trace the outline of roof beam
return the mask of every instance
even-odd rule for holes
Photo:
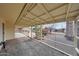
[[[79,11],[79,9],[77,10],[72,11],[70,13],[73,13],[73,12]],[[64,14],[57,15],[56,17],[64,15]],[[44,23],[44,22],[41,22],[40,21],[37,23],[38,25],[39,23]],[[79,13],[77,15],[75,15],[75,17],[79,15]],[[52,21],[45,21],[48,22],[48,23]],[[73,17],[72,15],[71,17]],[[70,18],[69,16],[68,18]],[[50,19],[48,18],[48,19]],[[65,13],[66,14],[66,13]],[[57,22],[57,21],[56,22]]]
[[[55,8],[48,11],[49,13],[58,9],[64,6],[64,5],[68,5],[65,3]],[[40,17],[46,14],[47,13],[44,13],[42,14],[36,17]],[[35,19],[35,18],[34,17],[34,19]]]
[[[27,5],[25,4],[20,14],[15,23],[15,24],[20,21],[22,17],[27,15],[27,13],[33,9],[37,4],[32,4],[28,3]]]
[[[32,3],[31,6],[29,3],[28,8],[27,7],[28,10],[26,11],[30,12],[37,4],[36,3],[33,7]],[[47,12],[51,12],[53,10],[53,11],[63,6],[64,5],[66,4],[62,4],[61,6],[56,7],[56,8],[51,10]],[[21,21],[19,19],[21,15],[23,12],[23,10],[27,9],[25,8],[25,6],[22,11],[20,14],[20,15],[17,20],[18,20]],[[17,21],[14,23],[16,24]],[[34,18],[35,19],[38,17]],[[45,23],[45,20],[44,21]]]
[[[21,25],[26,26],[30,26],[34,24],[38,24],[35,22],[31,22],[25,23],[27,20],[22,20],[25,21],[25,22],[22,22],[16,25],[23,26]]]
[[[24,18],[21,20],[25,20],[24,25],[26,23],[26,25],[34,23],[40,23],[37,21],[35,21],[28,17]],[[27,21],[28,23],[25,22]],[[26,18],[27,18],[27,19],[26,20]],[[21,22],[21,21],[20,20],[20,22]]]
[[[50,23],[64,22],[65,20],[63,20],[63,19],[65,19],[65,18],[62,18],[62,19],[55,19],[60,21],[48,21],[48,22],[45,22],[40,24],[50,24]],[[67,18],[70,19],[71,21],[75,19],[77,15],[73,16]],[[62,20],[63,20],[63,21]]]
[[[19,18],[24,10],[27,4],[23,4],[25,5],[23,6],[21,11],[14,24],[15,25],[19,19]]]
[[[66,12],[55,16],[53,16],[54,18],[59,17],[68,13]],[[68,12],[71,13],[78,12],[79,10],[79,9],[76,10]],[[46,18],[49,19],[50,19],[50,17]],[[67,17],[68,17],[68,16],[67,15]]]
[[[70,3],[66,6],[68,6],[66,14],[66,21],[68,18],[71,6],[71,3]]]
[[[65,19],[65,18],[63,18],[58,21],[54,22],[53,21],[44,22],[44,23],[38,23],[33,25],[40,25],[40,24],[50,24],[50,23],[64,22],[65,20],[62,19]],[[76,16],[68,17],[69,19],[71,19],[71,22],[73,19],[75,19]],[[26,26],[28,27],[32,25],[24,25],[25,28]],[[57,18],[56,20],[58,20]],[[62,20],[63,20],[63,21]]]
[[[46,12],[46,13],[50,18],[51,19],[55,20],[54,19],[53,15],[52,17],[51,15],[44,4],[41,4],[43,8]]]
[[[61,14],[53,17],[58,17],[66,14],[67,13],[65,13]],[[71,13],[79,11],[79,9],[72,11],[69,12]],[[38,22],[37,24],[41,23],[45,23],[43,22]],[[79,12],[78,14],[77,17],[79,14]],[[44,21],[47,22],[49,21]],[[47,19],[49,19],[48,17]],[[69,18],[69,17],[68,16],[68,18]],[[33,19],[33,21],[34,21],[34,20]],[[50,22],[51,22],[51,21],[50,20]]]
[[[29,12],[31,14],[36,17],[34,18],[36,19],[37,18],[41,20],[43,22],[47,21],[45,20],[47,19],[43,19],[34,14],[35,13]],[[33,18],[33,20],[34,20],[34,19]]]

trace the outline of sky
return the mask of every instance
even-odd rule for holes
[[[48,24],[44,25],[44,27],[51,27],[57,29],[66,28],[66,22],[60,22],[60,23]]]
[[[54,24],[54,28],[58,29],[65,28],[66,28],[66,22],[60,22],[62,23],[58,23]]]

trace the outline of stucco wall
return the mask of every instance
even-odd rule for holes
[[[2,30],[2,22],[0,20],[0,42],[1,42],[3,38],[1,37],[3,37]]]
[[[15,39],[14,38],[14,25],[10,23],[6,22],[4,26],[5,32],[5,40]]]

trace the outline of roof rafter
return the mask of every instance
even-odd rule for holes
[[[38,23],[33,25],[40,25],[40,24],[50,24],[50,23],[57,23],[57,22],[61,22],[61,21],[64,22],[65,20],[62,19],[65,19],[65,18],[62,18],[59,21],[52,21],[52,20],[51,21],[48,20],[47,22],[40,23],[41,22]],[[67,18],[72,20],[71,21],[74,20],[79,14],[76,15],[75,16],[71,16]],[[58,20],[58,19],[55,19]],[[62,20],[63,20],[63,21]],[[30,26],[30,25],[29,26]]]
[[[32,4],[28,3],[27,5],[25,4],[23,8],[21,13],[20,14],[20,15],[15,23],[15,24],[20,21],[23,16],[24,15],[24,16],[36,6],[38,4]],[[26,13],[25,12],[26,10]],[[24,13],[25,13],[25,14],[24,14]]]
[[[35,18],[36,20],[36,18],[41,20],[43,22],[47,21],[45,20],[47,19],[43,19],[34,14],[35,13],[29,12],[31,14],[36,17]],[[34,20],[34,19],[33,18],[33,20]]]
[[[53,15],[52,17],[51,15],[44,4],[41,4],[43,8],[46,12],[46,13],[50,18],[51,19],[55,20],[54,19]]]
[[[41,24],[57,23],[57,22],[61,22],[61,21],[64,22],[65,20],[63,20],[63,19],[65,19],[65,18],[63,18],[58,21],[48,21],[49,22],[41,23]],[[71,17],[67,17],[72,20],[75,19],[77,17],[77,15],[74,16],[71,16]],[[58,20],[58,19],[55,19]],[[62,20],[63,20],[63,21]]]
[[[68,14],[66,12],[55,16],[53,16],[54,18],[59,17],[63,15]],[[76,10],[68,12],[71,13],[78,12],[79,10],[79,9]],[[46,18],[49,19],[50,19],[50,17]]]
[[[66,14],[66,21],[68,18],[70,12],[71,4],[71,3],[70,3],[66,6],[68,6]]]
[[[58,9],[64,6],[64,5],[68,5],[66,4],[67,3],[63,4],[53,9],[47,11],[49,12],[49,13]],[[47,13],[44,13],[42,14],[36,17],[40,17],[46,14]],[[34,17],[34,19],[35,19],[35,18]]]
[[[26,21],[24,22],[28,21],[29,22],[25,24],[27,25],[28,24],[36,23],[40,23],[37,21],[35,21],[28,17],[21,19]],[[30,19],[30,23],[29,21]],[[27,19],[26,20],[26,18],[27,18]],[[20,20],[20,22],[21,22],[21,21]]]

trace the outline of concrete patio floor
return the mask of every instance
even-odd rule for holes
[[[56,50],[48,46],[37,41],[33,39],[33,40],[28,39],[30,38],[18,38],[20,39],[15,39],[7,41],[6,44],[6,48],[5,52],[3,49],[0,51],[0,55],[3,56],[67,56],[67,55]]]

